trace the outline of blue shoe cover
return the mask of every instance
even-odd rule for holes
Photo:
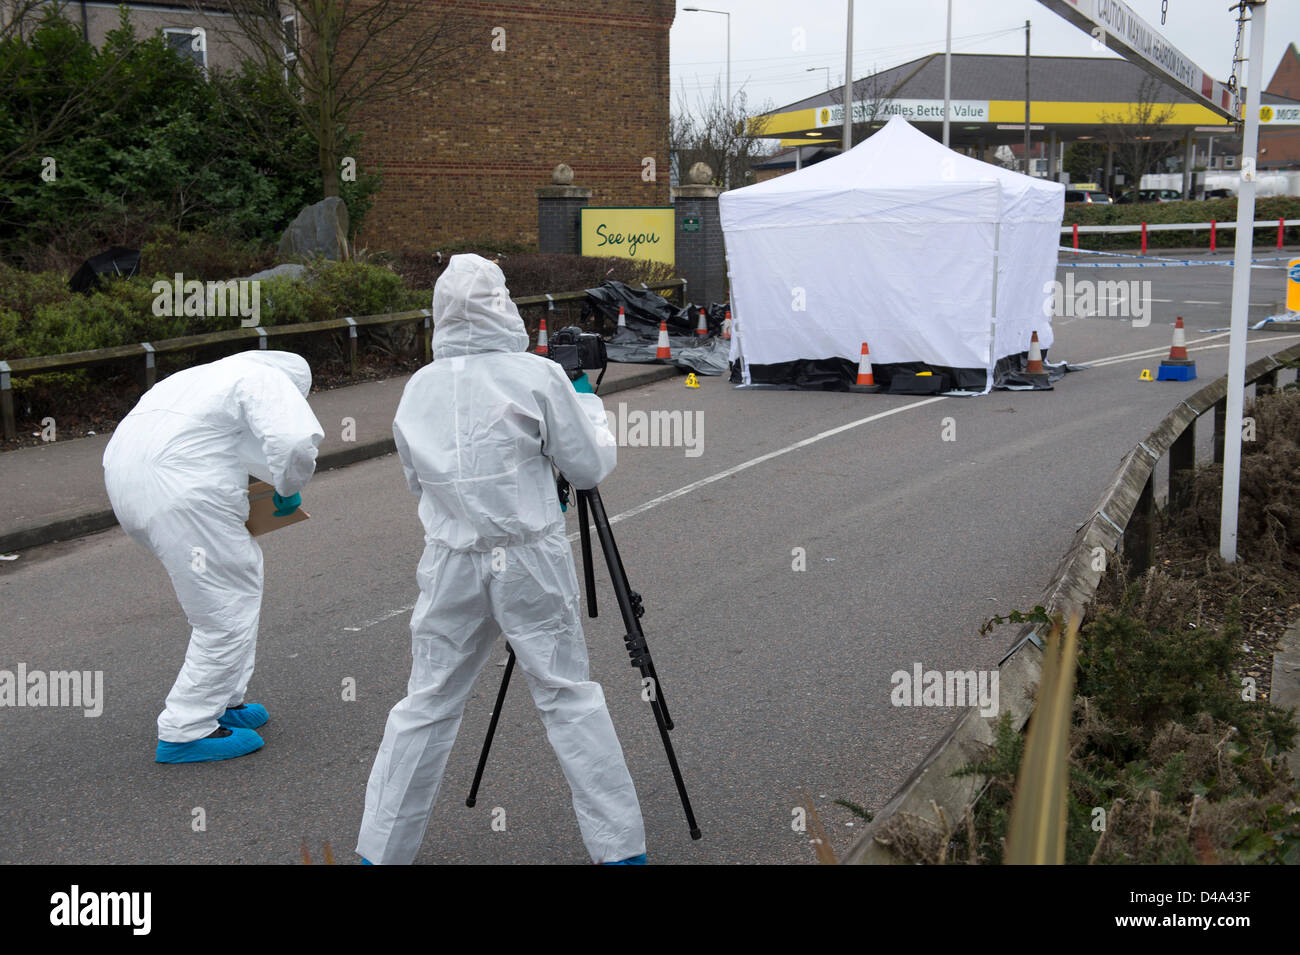
[[[607,863],[605,865],[647,865],[647,858],[645,853],[643,853],[623,860]]]
[[[262,704],[253,703],[242,705],[236,708],[228,708],[222,716],[218,718],[218,724],[223,727],[231,729],[241,728],[246,729],[256,729],[269,721],[269,715]]]
[[[362,856],[361,864],[364,865],[371,866],[374,864]]]
[[[248,754],[261,748],[264,744],[262,737],[253,730],[234,727],[226,737],[208,737],[194,741],[177,743],[158,740],[155,762],[164,763],[186,763],[227,760]]]

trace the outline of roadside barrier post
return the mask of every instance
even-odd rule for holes
[[[348,323],[349,339],[349,376],[356,376],[357,356],[357,328],[355,319],[351,317],[345,317],[345,321]]]
[[[0,360],[0,415],[3,419],[3,435],[6,440],[16,439],[16,422],[11,383],[10,367],[7,362]]]
[[[1169,450],[1169,497],[1168,506],[1171,511],[1182,509],[1188,498],[1195,466],[1195,440],[1196,426],[1194,421],[1186,427],[1183,431],[1172,443]]]
[[[155,351],[154,347],[151,343],[145,342],[140,345],[144,352],[145,361],[142,378],[142,390],[146,391],[153,387],[156,382],[156,370]]]
[[[1225,444],[1227,407],[1225,397],[1214,404],[1214,463],[1223,464]]]
[[[1155,513],[1154,490],[1154,468],[1146,480],[1124,534],[1124,552],[1128,562],[1130,576],[1135,579],[1146,571],[1154,562],[1155,535],[1153,531]]]

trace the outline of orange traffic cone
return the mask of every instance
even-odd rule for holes
[[[624,306],[620,305],[619,310],[617,324],[617,328],[626,328],[625,310]]]
[[[707,336],[709,332],[708,333],[707,321],[704,308],[700,308],[697,328],[696,332],[697,336]]]
[[[548,355],[548,337],[545,317],[540,320],[536,353],[542,355]]]
[[[1162,360],[1155,380],[1168,380],[1187,381],[1196,379],[1195,361],[1188,358],[1183,320],[1180,315],[1176,320],[1170,353],[1167,359]]]
[[[658,341],[657,346],[656,359],[670,359],[671,357],[666,321],[661,321],[659,329]]]
[[[1030,375],[1046,375],[1037,331],[1032,332],[1027,364],[1023,374]]]
[[[874,380],[873,371],[869,355],[868,343],[864,341],[862,346],[856,383],[848,389],[856,393],[876,393],[879,389]]]
[[[730,309],[727,309],[724,317],[722,336],[724,340],[730,340],[732,336],[732,326],[733,324]]]

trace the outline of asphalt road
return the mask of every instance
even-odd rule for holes
[[[981,622],[996,612],[1032,606],[1078,524],[1086,518],[1120,457],[1183,397],[1226,371],[1227,338],[1196,331],[1227,324],[1226,304],[1230,269],[1076,270],[1078,279],[1150,279],[1155,311],[1147,328],[1116,318],[1060,317],[1052,357],[1092,365],[1045,392],[948,399],[738,390],[717,378],[689,390],[677,379],[607,398],[608,409],[700,411],[704,440],[698,457],[681,447],[623,447],[618,470],[601,488],[632,583],[645,597],[644,625],[678,729],[672,734],[705,838],[690,841],[653,722],[623,648],[621,623],[602,567],[601,617],[586,622],[593,673],[603,684],[641,798],[652,863],[801,863],[814,859],[807,835],[792,830],[793,811],[807,790],[841,853],[861,829],[835,798],[878,809],[951,722],[953,709],[891,706],[891,672],[995,667],[1013,633],[976,634]],[[0,669],[102,670],[106,689],[102,716],[68,709],[0,708],[0,862],[291,863],[305,840],[316,860],[327,842],[341,861],[352,861],[366,778],[390,707],[404,692],[420,530],[395,457],[318,475],[304,495],[312,520],[263,539],[268,579],[253,693],[273,714],[262,752],[227,763],[163,767],[152,762],[156,715],[183,657],[188,630],[161,565],[117,530],[29,552],[0,568]],[[423,863],[586,863],[564,782],[522,681],[512,687],[477,807],[463,804],[505,658],[501,648],[474,690],[419,860]],[[1168,346],[1173,314],[1184,314],[1199,382],[1140,382]],[[1300,341],[1299,330],[1251,333],[1250,359]],[[1253,302],[1279,301],[1281,273],[1258,273]],[[356,680],[356,701],[342,699],[345,680]],[[496,808],[505,809],[505,831],[492,828]],[[806,570],[793,570],[797,547],[805,550]]]

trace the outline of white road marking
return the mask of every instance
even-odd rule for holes
[[[363,623],[357,626],[347,627],[343,628],[345,632],[357,632],[383,622],[393,617],[413,610],[415,603],[412,603],[392,610],[378,617]]]
[[[618,523],[701,488],[778,457],[857,427],[897,414],[947,399],[939,396],[891,409],[826,430],[779,449],[746,461],[643,503],[609,518],[609,524]],[[415,605],[411,603],[388,612],[378,617],[355,626],[345,627],[345,632],[358,632],[390,619],[395,616],[412,611]],[[567,539],[571,544],[579,539],[580,531],[567,535]]]
[[[1226,304],[1221,302],[1213,301],[1186,300],[1180,303],[1186,305],[1209,306],[1220,306]]]
[[[609,518],[610,525],[633,517],[706,486],[783,455],[852,429],[893,415],[925,406],[946,399],[939,396],[888,410],[819,433],[769,453],[759,456],[657,497]],[[570,542],[577,541],[581,532],[575,532],[567,536]]]
[[[1114,362],[1123,359],[1149,357],[1168,353],[1168,346],[1160,346],[1134,352],[1100,358],[1089,361],[1079,362],[1078,364],[1091,366]],[[1231,332],[1223,332],[1209,335],[1203,338],[1187,342],[1188,347],[1228,336]]]
[[[1090,367],[1104,367],[1108,365],[1147,358],[1163,357],[1168,354],[1168,349],[1160,349],[1158,353],[1122,356],[1085,363]],[[1188,352],[1209,350],[1228,347],[1229,342],[1220,342],[1218,343],[1196,347],[1188,346]],[[1271,336],[1266,340],[1270,342],[1300,338],[1300,334],[1283,336]]]

